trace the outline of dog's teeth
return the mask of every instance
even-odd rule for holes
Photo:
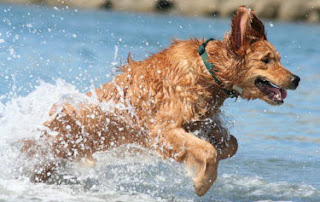
[[[272,87],[277,88],[279,89],[280,88],[276,85],[270,82],[268,82]]]
[[[279,94],[275,94],[274,96],[274,100],[275,99],[279,101],[283,100],[282,99],[280,95]]]

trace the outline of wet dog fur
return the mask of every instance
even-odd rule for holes
[[[75,104],[67,103],[54,105],[50,113],[53,118],[43,124],[49,129],[43,132],[42,138],[46,144],[42,150],[33,140],[25,140],[22,151],[32,156],[41,149],[41,156],[51,155],[53,158],[73,160],[85,159],[87,163],[94,165],[95,159],[91,156],[98,151],[103,151],[123,144],[136,143],[156,151],[165,158],[171,158],[186,165],[192,171],[195,191],[198,196],[204,195],[216,180],[219,161],[232,156],[236,153],[238,146],[236,138],[224,127],[220,118],[220,108],[228,97],[223,88],[231,90],[233,85],[239,86],[242,90],[240,97],[244,99],[261,99],[272,105],[281,105],[286,95],[286,89],[294,89],[298,86],[299,78],[283,67],[280,62],[280,55],[267,39],[263,23],[257,18],[252,10],[242,6],[237,11],[232,21],[232,30],[221,41],[215,40],[209,42],[206,47],[210,62],[214,65],[216,77],[223,83],[219,86],[206,68],[198,52],[198,48],[205,41],[196,39],[174,41],[170,47],[142,61],[135,61],[129,58],[127,64],[120,67],[122,73],[114,78],[112,82],[103,85],[94,92],[86,93],[90,97],[94,97],[101,103],[111,101],[116,104],[120,103],[125,107],[107,112],[99,105],[84,103]],[[36,166],[32,179],[36,182],[43,182],[49,179],[52,172],[59,164],[48,157],[46,162]],[[56,132],[55,136],[50,135],[50,131]],[[194,131],[200,131],[199,135],[194,135]]]

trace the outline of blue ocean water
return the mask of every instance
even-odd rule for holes
[[[109,81],[116,73],[115,66],[125,62],[129,51],[135,60],[140,60],[168,46],[171,39],[206,38],[213,37],[219,40],[230,28],[230,19],[194,18],[152,14],[138,14],[74,9],[63,7],[19,6],[0,4],[0,157],[3,162],[0,166],[0,199],[6,201],[29,201],[33,200],[48,201],[52,200],[65,201],[77,200],[90,201],[142,201],[252,201],[263,200],[320,201],[320,65],[320,25],[278,22],[264,20],[269,41],[273,43],[282,56],[282,63],[290,70],[301,77],[301,83],[296,91],[290,91],[284,105],[276,107],[270,106],[261,101],[228,100],[223,107],[225,118],[233,135],[237,137],[239,144],[238,153],[232,158],[220,162],[218,180],[204,197],[200,198],[194,194],[191,179],[186,173],[183,166],[172,161],[162,159],[150,151],[123,156],[122,148],[107,152],[98,158],[100,162],[96,168],[76,168],[78,177],[85,179],[80,183],[59,185],[33,184],[23,177],[16,175],[18,152],[12,148],[11,143],[34,134],[36,129],[44,120],[51,105],[64,94],[80,94]]]

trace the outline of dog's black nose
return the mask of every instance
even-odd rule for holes
[[[293,89],[296,89],[298,86],[300,81],[300,77],[295,75],[292,75],[291,80]]]

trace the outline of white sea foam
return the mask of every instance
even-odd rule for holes
[[[248,177],[250,176],[241,176],[233,174],[222,174],[219,179],[215,187],[218,187],[216,191],[228,192],[237,197],[245,194],[246,197],[251,196],[249,197],[256,198],[278,198],[287,200],[291,198],[305,198],[315,196],[319,196],[320,192],[317,189],[310,185],[302,183],[303,184],[292,184],[284,181],[272,182],[267,181],[260,177],[256,176]]]

